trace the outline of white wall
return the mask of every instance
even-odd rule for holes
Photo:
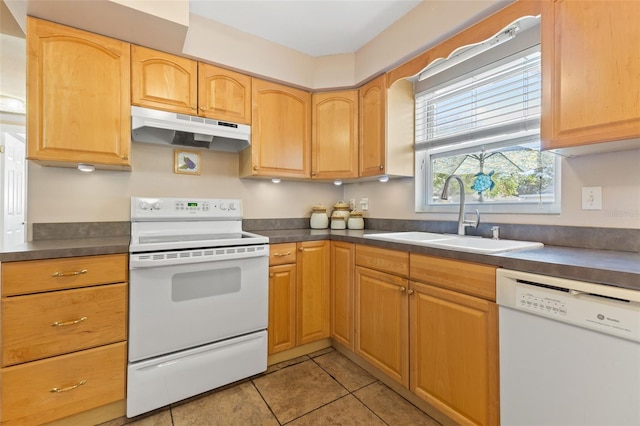
[[[634,150],[574,157],[564,160],[562,167],[562,211],[559,215],[519,214],[484,214],[482,220],[488,222],[599,227],[640,229],[640,150]],[[457,220],[457,214],[433,213],[415,213],[414,208],[414,180],[410,179],[393,179],[386,183],[381,183],[377,181],[344,185],[344,200],[354,199],[359,200],[363,197],[369,198],[369,211],[364,217],[424,220]],[[581,187],[601,186],[603,194],[603,210],[581,210]]]
[[[130,219],[130,196],[174,197],[241,198],[244,203],[244,217],[249,219],[256,218],[297,218],[310,216],[311,207],[318,202],[330,207],[342,198],[342,189],[330,183],[283,182],[274,185],[270,180],[238,179],[238,154],[202,150],[202,174],[198,176],[174,174],[174,150],[170,147],[134,143],[132,147],[132,172],[106,171],[97,170],[92,173],[84,173],[71,169],[39,166],[30,162],[29,171],[28,223],[55,222],[126,221]]]

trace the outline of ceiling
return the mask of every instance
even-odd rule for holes
[[[315,57],[355,52],[419,4],[422,0],[291,0],[286,1],[268,0],[256,1],[234,0],[190,0],[190,12],[235,28]]]

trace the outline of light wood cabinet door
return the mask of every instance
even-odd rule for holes
[[[329,241],[309,241],[298,243],[297,268],[297,344],[301,345],[330,337],[330,250]]]
[[[351,243],[336,241],[331,241],[331,337],[335,340],[353,351],[355,342],[354,335],[355,330],[354,319],[355,264],[355,245]]]
[[[543,108],[541,127],[543,147],[547,149],[568,147],[603,142],[640,137],[640,99],[639,93],[640,59],[640,27],[637,20],[640,15],[640,1],[600,1],[558,0],[544,3],[542,22]]]
[[[361,177],[381,175],[385,173],[386,112],[386,86],[385,82],[386,75],[382,75],[364,85],[359,90],[359,98],[360,118],[359,122],[360,134],[359,173]]]
[[[355,289],[356,336],[355,343],[355,352],[393,379],[405,387],[409,388],[409,327],[407,291],[408,285],[407,279],[357,266],[356,270]]]
[[[258,79],[252,79],[252,142],[251,147],[240,152],[240,176],[249,176],[310,178],[310,168],[311,156],[310,147],[311,93]]]
[[[127,308],[127,284],[121,283],[30,295],[2,298],[0,310],[0,325],[2,340],[2,366],[17,364],[116,342],[126,340]]]
[[[5,368],[0,370],[0,399],[1,403],[0,420],[1,424],[42,424],[121,400],[125,399],[127,351],[126,341],[109,345]]]
[[[312,163],[311,178],[316,179],[338,179],[358,177],[358,102],[358,90],[336,92],[316,93],[312,95]]]
[[[197,88],[198,76],[198,65],[197,61],[139,46],[131,45],[131,103],[135,105],[190,115],[196,115],[198,98]]]
[[[111,255],[103,255],[11,262],[5,262],[0,264],[2,283],[2,297],[17,295],[83,287],[101,284],[124,282],[128,280],[128,254],[113,254]]]
[[[198,65],[198,91],[199,115],[209,118],[243,124],[251,125],[251,76],[245,75],[201,62]]]
[[[499,423],[497,309],[497,304],[482,299],[419,283],[411,282],[410,310],[411,338],[411,391],[447,415],[459,424],[495,425]]]
[[[30,17],[27,17],[27,63],[28,127],[28,159],[37,161],[41,164],[74,167],[79,163],[91,163],[97,168],[130,169],[130,45],[124,42]]]
[[[269,308],[268,331],[268,353],[272,354],[296,347],[296,264],[284,264],[269,267]]]

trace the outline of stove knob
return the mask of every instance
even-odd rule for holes
[[[227,205],[224,203],[220,203],[219,205],[219,209],[224,211],[227,210]]]
[[[142,210],[148,210],[150,207],[149,203],[145,202],[146,201],[141,201],[139,204],[139,208]]]
[[[151,208],[153,210],[160,210],[162,206],[161,202],[159,201],[152,203]]]
[[[228,209],[231,210],[236,210],[237,207],[235,203],[232,202],[232,204],[231,202]]]

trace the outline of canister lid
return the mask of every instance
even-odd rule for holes
[[[312,207],[312,212],[316,212],[321,213],[323,212],[326,213],[326,207],[325,207],[321,204],[317,204]]]
[[[358,217],[363,217],[363,213],[364,212],[355,210],[350,213],[350,217],[354,218]]]
[[[350,206],[350,205],[342,200],[340,200],[334,205],[334,209],[343,210],[348,210]]]

